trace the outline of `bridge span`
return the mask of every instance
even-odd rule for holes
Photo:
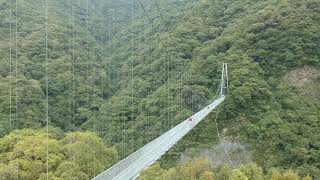
[[[208,105],[190,117],[155,139],[122,160],[97,176],[92,180],[127,180],[136,179],[139,175],[142,170],[150,166],[154,163],[173,146],[189,132],[198,124],[212,111],[219,105],[224,101],[227,93],[228,85],[228,74],[227,65],[225,62],[223,65],[221,80],[219,90],[219,96],[215,99]]]

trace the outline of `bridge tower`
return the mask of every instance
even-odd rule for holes
[[[227,63],[223,63],[223,66],[221,74],[220,88],[220,92],[219,96],[226,96],[228,92],[228,68]]]

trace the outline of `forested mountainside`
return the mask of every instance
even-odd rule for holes
[[[200,79],[209,78],[212,67],[208,66],[208,62],[217,61],[225,61],[229,63],[230,69],[230,93],[225,102],[218,117],[219,124],[223,130],[223,136],[239,137],[241,142],[248,145],[252,153],[252,160],[262,166],[265,170],[274,167],[285,169],[293,168],[303,175],[312,174],[317,180],[319,176],[319,122],[320,116],[319,93],[319,33],[316,32],[319,27],[319,1],[204,1],[199,3],[192,13],[192,19],[178,27],[176,32],[183,31],[189,31],[184,36],[189,47],[188,52],[192,60],[188,66],[195,82],[199,85],[206,86],[196,80]],[[202,124],[187,138],[178,145],[182,149],[189,147],[211,147],[216,138],[214,120],[215,114],[207,122]],[[171,155],[176,156],[175,151]]]
[[[45,131],[41,128],[46,125],[46,103],[49,105],[50,145],[54,150],[51,155],[55,160],[49,170],[53,177],[64,179],[88,179],[180,122],[214,98],[219,83],[222,62],[228,62],[230,84],[227,99],[219,109],[202,123],[168,153],[159,163],[142,174],[141,179],[180,179],[191,169],[197,175],[186,176],[193,179],[299,179],[298,176],[316,179],[320,178],[320,36],[320,2],[316,0],[208,0],[190,1],[166,0],[157,1],[169,28],[165,28],[153,1],[142,1],[150,18],[148,20],[138,1],[88,1],[80,0],[74,1],[48,0],[48,72],[46,77],[45,18],[44,1],[32,0],[18,1],[0,0],[0,92],[0,153],[0,178],[15,179],[17,162],[22,170],[18,175],[23,179],[45,178],[45,160],[42,152],[45,148]],[[205,160],[195,160],[181,166],[178,162],[185,152],[212,148],[220,143],[216,133],[215,118],[224,138],[236,139],[248,149],[252,163],[239,165],[233,169],[227,166],[214,167]],[[92,141],[101,151],[89,154]],[[35,144],[38,150],[22,150],[27,144]],[[48,102],[46,98],[46,78],[48,78]],[[66,174],[70,163],[74,172]],[[79,133],[74,131],[93,131]],[[10,21],[10,6],[12,10]]]
[[[119,87],[121,75],[119,67],[131,54],[117,54],[125,49],[118,43],[127,41],[132,36],[126,31],[130,28],[132,19],[130,11],[132,6],[129,1],[91,3],[93,2],[83,0],[75,1],[63,1],[55,0],[48,2],[48,65],[50,105],[51,109],[50,114],[51,125],[59,127],[65,130],[70,129],[77,129],[92,116],[93,110],[98,108],[104,100],[108,100],[111,95],[115,94]],[[10,1],[2,1],[1,2],[1,66],[2,86],[1,91],[3,100],[1,102],[3,119],[8,119],[9,111],[9,96],[10,91],[7,87],[12,83],[12,92],[18,91],[18,98],[12,98],[12,104],[19,104],[18,113],[19,127],[40,127],[44,124],[43,120],[45,115],[44,83],[45,79],[45,14],[43,1],[25,1],[11,4],[12,13],[10,22]],[[170,6],[176,7],[174,11],[183,12],[184,7],[188,8],[187,1],[179,3],[181,7],[180,11],[175,2],[167,2],[165,7]],[[140,21],[142,14],[135,13],[133,18],[142,26],[146,26],[146,19]],[[1,135],[5,135],[8,131],[8,121],[3,120],[0,125],[4,130]],[[170,13],[170,19],[174,24],[179,13]],[[91,103],[94,95],[97,99],[96,107]],[[73,96],[71,104],[72,114],[70,109],[69,96]],[[150,9],[150,2],[144,2],[147,9]],[[100,66],[104,68],[103,72],[97,71]],[[95,91],[91,88],[95,79]],[[133,9],[141,6],[135,3]],[[110,62],[108,58],[112,59],[112,65],[107,64]],[[18,89],[14,86],[18,80]],[[73,120],[66,122],[66,117]],[[147,30],[140,33],[147,33],[151,30]],[[10,41],[10,26],[11,28],[11,44]],[[33,8],[35,3],[40,5]],[[100,87],[104,86],[104,93]],[[10,58],[10,45],[11,47],[11,61]],[[13,76],[10,81],[10,73]],[[97,70],[96,74],[92,73]]]

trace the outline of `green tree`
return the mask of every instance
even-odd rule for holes
[[[232,172],[230,179],[233,180],[248,180],[248,178],[244,173],[237,169],[234,169]]]
[[[55,179],[86,179],[94,177],[94,174],[98,174],[114,163],[117,159],[117,153],[114,148],[109,148],[103,143],[102,139],[92,133],[84,132],[75,132],[66,134],[63,139],[58,139],[52,134],[48,134],[43,130],[35,130],[26,129],[22,130],[17,130],[0,139],[0,155],[1,159],[0,164],[0,177],[4,179],[15,179],[18,177],[22,179],[46,179],[47,175],[46,173],[48,168],[50,178]]]

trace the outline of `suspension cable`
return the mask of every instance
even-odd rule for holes
[[[9,59],[9,70],[10,68],[9,85],[10,86],[9,93],[9,110],[10,114],[9,115],[9,133],[11,133],[12,129],[12,4],[11,0],[10,1],[10,12],[9,16],[10,26],[10,31],[9,36],[10,40]]]
[[[131,40],[131,54],[132,58],[131,71],[131,130],[132,128],[131,137],[131,151],[133,151],[133,145],[134,133],[133,129],[134,125],[133,119],[134,115],[134,81],[134,62],[134,31],[135,29],[133,25],[134,23],[134,0],[131,0],[131,23],[132,27]]]
[[[92,84],[93,94],[93,132],[96,133],[96,81],[96,62],[93,62],[93,80]],[[95,3],[96,2],[92,1],[92,8],[91,6],[92,12],[92,37],[95,37],[95,21],[94,23],[95,17]],[[96,144],[94,141],[93,154],[93,161],[95,165],[96,163]],[[92,54],[92,59],[96,58],[95,57],[94,49],[92,49],[93,53]],[[96,175],[96,168],[94,165],[94,178]],[[95,47],[90,47],[93,48]]]
[[[141,6],[145,14],[151,25],[153,29],[156,29],[153,24],[149,15],[146,10],[144,5],[143,4],[141,0],[139,0]],[[158,32],[156,30],[156,34],[160,41],[163,46],[164,46],[164,43],[163,43],[161,38]]]
[[[167,24],[165,20],[159,7],[157,2],[154,0],[152,1],[154,2],[157,9],[164,25],[164,26],[168,32],[169,33],[169,37],[171,41],[174,45],[176,44],[172,37],[171,32],[169,29]]]
[[[16,17],[15,22],[16,20],[15,24],[16,28],[15,26],[15,79],[15,97],[16,121],[16,128],[19,129],[19,112],[18,114],[19,109],[18,94],[19,96],[18,89],[18,14],[19,16],[18,7],[18,0],[16,0],[15,9],[16,10],[15,15]],[[19,178],[19,159],[18,152],[19,150],[17,145],[17,148],[16,154],[17,160],[17,178]]]
[[[104,55],[104,46],[101,46],[100,49],[100,67],[101,85],[101,98],[102,102],[104,102],[104,80],[105,82],[104,75],[104,71],[103,60],[105,56]],[[99,10],[99,14],[100,18],[99,17],[100,23],[100,33],[99,40],[100,38],[100,43],[104,45],[105,43],[103,35],[104,34],[103,21],[104,23],[103,12],[103,7],[102,2],[103,1],[99,0],[99,6],[100,6]],[[101,116],[101,112],[103,115],[103,108],[100,108],[99,111],[100,116],[99,117],[99,122],[100,126],[98,131],[101,138],[103,139],[103,124],[103,116]],[[101,162],[104,162],[104,156],[101,156]],[[103,147],[101,146],[100,145],[100,149],[101,153],[103,151]],[[99,171],[102,171],[104,169],[99,169]],[[102,104],[101,102],[100,107],[101,107],[103,103]]]

